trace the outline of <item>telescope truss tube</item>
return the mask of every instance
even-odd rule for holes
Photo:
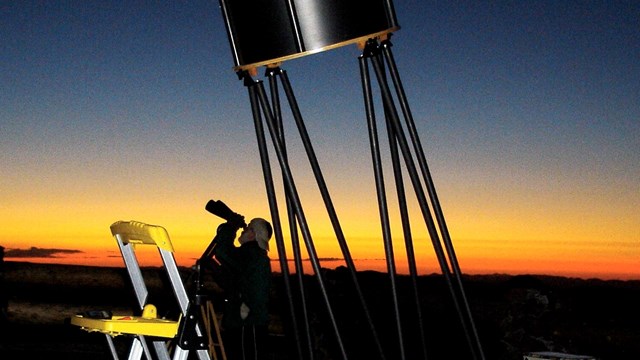
[[[235,70],[248,89],[254,120],[280,261],[283,270],[299,357],[313,356],[305,292],[303,287],[301,258],[298,229],[306,246],[341,358],[347,360],[347,353],[323,278],[320,263],[288,160],[283,130],[277,79],[281,80],[283,87],[329,215],[359,298],[380,358],[385,359],[384,351],[358,282],[357,273],[328,191],[285,71],[279,67],[282,62],[351,44],[358,44],[363,50],[359,62],[372,155],[388,270],[391,284],[397,336],[394,340],[399,351],[396,356],[402,360],[406,357],[401,317],[400,307],[395,280],[395,263],[384,182],[385,177],[380,159],[378,138],[369,71],[369,64],[373,67],[384,110],[384,118],[392,154],[394,175],[410,269],[421,338],[426,340],[416,283],[417,274],[402,171],[402,160],[417,199],[439,263],[460,319],[474,360],[485,360],[484,355],[461,281],[461,273],[424,155],[391,51],[390,34],[400,29],[391,0],[219,0],[231,48]],[[267,128],[281,171],[294,252],[304,327],[301,335],[296,322],[296,311],[291,286],[288,282],[288,268],[268,152],[264,124]],[[271,100],[267,95],[262,81],[253,79],[259,66],[265,66],[271,90]],[[423,357],[427,359],[427,348],[422,343]],[[401,118],[395,99],[399,102],[403,114]],[[395,97],[387,76],[391,77]],[[409,133],[409,140],[405,134],[405,127]],[[418,165],[413,161],[417,157]]]

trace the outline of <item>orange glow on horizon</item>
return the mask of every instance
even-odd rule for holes
[[[466,246],[462,243],[456,249],[456,256],[462,274],[476,275],[483,274],[505,274],[514,275],[525,274],[548,275],[582,278],[591,278],[629,280],[640,280],[640,264],[637,258],[624,258],[609,256],[594,257],[590,254],[566,256],[566,254],[550,252],[547,247],[541,245],[525,247],[519,253],[512,250],[497,251],[496,247],[488,246],[481,251],[475,246]],[[109,244],[103,243],[101,247],[85,248],[80,252],[72,254],[63,254],[45,258],[6,258],[7,261],[20,261],[49,264],[60,264],[113,267],[123,267],[124,264],[116,244],[110,239]],[[438,274],[442,272],[432,249],[423,246],[416,251],[416,263],[419,275]],[[371,270],[387,273],[387,263],[383,253],[370,252],[368,256],[352,256],[357,271]],[[174,243],[178,266],[191,267],[202,254],[198,251],[180,249],[184,244]],[[135,250],[141,266],[161,266],[161,260],[155,248],[142,248]],[[319,255],[321,267],[332,269],[346,264],[339,252],[328,256]],[[395,251],[395,273],[402,274],[409,274],[406,256],[402,251]],[[270,254],[273,271],[280,272],[280,264],[274,243]],[[313,273],[306,251],[302,257],[305,273]],[[287,254],[290,272],[295,271],[291,254]],[[202,245],[204,250],[208,242]]]
[[[525,220],[514,215],[523,209],[513,211],[490,209],[496,218],[452,208],[447,222],[462,274],[545,274],[583,278],[624,279],[640,279],[640,254],[637,222],[623,221],[626,226],[615,226],[613,217],[580,219],[575,216],[566,217],[562,220],[544,218],[542,213]],[[117,220],[134,220],[165,226],[175,247],[178,266],[192,266],[208,245],[222,220],[204,211],[204,207],[181,204],[173,206],[154,204],[147,206],[123,202],[127,206],[110,204],[86,204],[86,211],[79,213],[61,204],[50,203],[41,214],[34,215],[34,220],[19,216],[21,208],[0,208],[0,219],[4,228],[0,243],[6,250],[34,248],[52,250],[52,255],[41,257],[6,257],[6,261],[24,261],[42,263],[100,266],[123,266],[118,249],[109,231],[110,224]],[[386,272],[385,252],[376,208],[365,209],[357,203],[352,207],[342,204],[352,211],[341,213],[343,229],[350,252],[358,270],[373,270]],[[322,265],[328,268],[344,265],[342,260],[343,256],[330,224],[319,205],[307,213],[312,216],[309,225],[316,251]],[[413,245],[419,274],[441,273],[433,247],[424,224],[419,217],[412,220]],[[396,215],[391,217],[396,273],[408,274],[405,245],[401,238]],[[268,208],[263,204],[251,209],[250,217],[269,213]],[[279,269],[276,246],[272,239],[271,256],[275,271]],[[283,231],[288,259],[292,259],[287,227]],[[160,261],[155,255],[148,258],[149,266],[160,266]],[[302,259],[309,259],[304,240],[301,236]],[[244,203],[250,200],[234,198],[228,204]],[[634,218],[631,213],[622,218]]]

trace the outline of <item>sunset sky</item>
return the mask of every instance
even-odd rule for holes
[[[121,266],[122,262],[108,227],[117,220],[135,220],[164,226],[172,237],[179,265],[191,266],[209,244],[221,219],[203,210],[208,199],[221,200],[248,218],[270,216],[247,90],[234,74],[230,47],[217,1],[155,2],[13,1],[0,4],[0,243],[9,261]],[[466,273],[528,273],[640,280],[640,3],[635,1],[395,1],[400,29],[392,36],[393,51],[462,271]],[[282,63],[290,79],[352,254],[360,270],[384,264],[384,253],[358,65],[359,48],[351,45]],[[285,112],[290,161],[319,258],[342,257],[289,112]],[[438,272],[424,222],[412,201],[410,208],[420,273]],[[389,191],[393,235],[399,264],[405,252],[393,192]],[[325,261],[327,267],[339,266],[341,261]],[[280,173],[272,154],[274,175]],[[273,245],[270,258],[278,258]]]

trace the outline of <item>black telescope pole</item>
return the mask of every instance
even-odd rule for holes
[[[289,229],[296,272],[296,277],[299,291],[298,294],[302,315],[305,338],[310,360],[314,357],[312,350],[313,346],[307,305],[306,300],[306,292],[303,277],[304,272],[303,268],[301,251],[297,228],[295,213],[292,207],[291,198],[286,186],[283,187],[284,195],[287,207],[287,216],[289,225]],[[271,102],[273,110],[274,122],[278,135],[277,139],[280,141],[283,151],[283,160],[288,163],[284,131],[277,80],[276,74],[279,68],[267,67],[265,74],[269,81],[271,98]],[[302,348],[300,336],[297,323],[294,323],[298,352],[302,358]],[[293,299],[293,293],[289,292],[290,299]],[[298,322],[295,318],[291,320]]]
[[[289,307],[290,314],[292,321],[293,333],[297,351],[298,357],[302,359],[302,355],[299,331],[297,325],[296,315],[289,278],[288,267],[284,243],[275,194],[266,144],[259,102],[256,94],[255,89],[252,85],[253,80],[246,71],[239,75],[244,78],[244,82],[247,87],[249,95],[258,145],[266,184],[269,203],[272,218],[275,220],[273,225],[281,270]]]
[[[385,108],[385,119],[390,152],[399,209],[406,252],[412,291],[416,314],[416,320],[419,330],[419,337],[424,359],[428,359],[426,344],[426,338],[423,321],[422,310],[420,304],[417,280],[418,276],[410,222],[408,213],[406,195],[405,191],[401,165],[399,156],[396,135],[390,122],[388,111]]]
[[[427,163],[426,159],[409,106],[395,61],[391,49],[392,43],[388,39],[381,42],[382,52],[390,70],[390,74],[393,81],[404,116],[418,162],[431,199],[432,208],[439,226],[442,239],[444,243],[453,272],[461,299],[465,309],[465,313],[474,338],[475,343],[481,359],[485,358],[482,347],[464,289],[461,278],[461,271],[439,200],[437,194]]]
[[[319,189],[341,250],[357,295],[381,359],[385,359],[381,342],[374,326],[370,311],[363,294],[357,275],[356,267],[347,244],[347,242],[334,206],[316,156],[293,91],[285,70],[280,69],[278,73],[282,81],[285,92],[303,143]]]
[[[403,340],[401,320],[399,309],[397,292],[395,264],[388,211],[386,196],[382,163],[380,153],[380,148],[378,139],[374,109],[371,93],[370,79],[368,69],[365,58],[361,56],[359,61],[367,122],[368,127],[373,167],[376,186],[379,214],[381,222],[386,261],[392,289],[392,296],[398,340],[398,346],[400,353],[400,359],[405,359],[404,340]]]
[[[420,181],[417,170],[415,165],[395,106],[384,71],[384,63],[380,49],[376,41],[371,40],[367,43],[371,48],[371,60],[375,69],[383,101],[387,110],[389,110],[389,119],[394,128],[398,142],[404,158],[407,169],[417,197],[419,205],[426,223],[439,264],[452,296],[453,301],[457,311],[474,359],[478,359],[476,343],[472,339],[468,326],[468,316],[465,316],[460,306],[459,294],[453,286],[449,264],[428,206],[428,202]]]
[[[328,296],[324,282],[319,261],[304,212],[301,203],[290,169],[284,155],[283,147],[278,138],[278,130],[275,125],[269,102],[266,95],[262,81],[257,80],[250,83],[249,86],[254,88],[261,107],[262,111],[265,116],[276,154],[282,170],[284,178],[284,182],[288,192],[291,196],[292,203],[309,255],[310,261],[315,273],[316,278],[320,287],[321,293],[326,306],[329,318],[333,327],[338,345],[343,359],[347,360],[347,355]]]
[[[419,337],[424,359],[428,358],[426,343],[426,338],[423,321],[422,310],[420,305],[417,281],[418,276],[415,257],[411,227],[408,214],[407,204],[401,165],[398,150],[397,135],[391,123],[390,114],[390,109],[384,105],[384,112],[392,166],[402,227],[406,253],[416,313],[416,319],[419,329],[420,337]],[[368,49],[370,56],[372,51],[376,51],[374,46],[374,49]],[[369,78],[368,67],[367,69],[367,81]]]
[[[370,48],[369,55],[375,70],[383,101],[385,107],[388,111],[390,121],[394,128],[394,131],[404,158],[406,167],[414,188],[421,211],[431,238],[434,249],[444,277],[451,293],[453,301],[458,313],[474,359],[477,359],[476,348],[467,329],[468,324],[459,304],[458,294],[453,287],[451,279],[451,271],[428,205],[428,202],[420,181],[416,167],[413,162],[412,155],[402,128],[394,102],[386,78],[383,60],[376,40],[370,40],[366,46]]]

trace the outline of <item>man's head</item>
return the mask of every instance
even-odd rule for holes
[[[249,222],[247,226],[242,232],[238,240],[240,244],[243,244],[250,241],[256,241],[261,248],[268,251],[269,249],[269,240],[272,235],[272,227],[270,223],[266,220],[262,218],[254,218]]]

